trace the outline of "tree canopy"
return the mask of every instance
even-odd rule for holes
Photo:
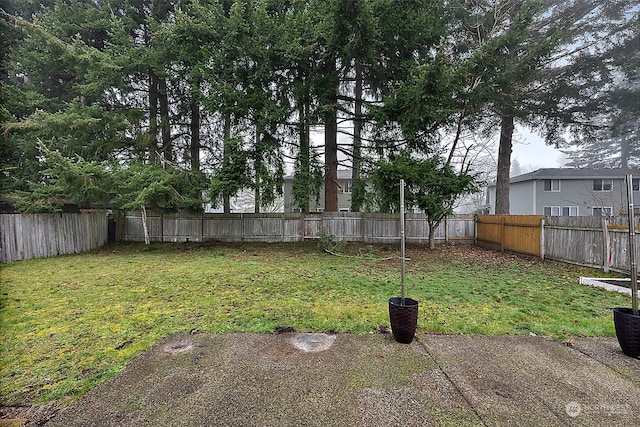
[[[410,175],[432,167],[438,177],[415,184],[426,195],[431,184],[452,190],[440,199],[438,210],[423,198],[422,207],[436,222],[456,197],[474,188],[475,162],[482,148],[473,142],[473,135],[500,135],[497,176],[499,188],[507,187],[513,129],[519,122],[543,130],[548,143],[572,147],[575,166],[638,165],[638,6],[631,0],[556,2],[549,0],[327,0],[52,0],[38,3],[19,1],[0,11],[1,49],[0,124],[3,193],[19,193],[32,202],[52,192],[80,203],[118,202],[122,208],[142,204],[170,209],[201,206],[203,194],[229,211],[229,198],[245,190],[255,193],[256,210],[273,202],[282,192],[284,174],[293,174],[293,204],[305,213],[324,185],[325,210],[337,210],[337,168],[350,167],[353,172],[352,210],[389,208],[388,201],[372,207],[369,189],[384,190],[381,180],[402,178],[385,167]],[[26,203],[41,210],[47,203]],[[367,180],[380,184],[367,189]],[[118,187],[121,198],[109,190]]]

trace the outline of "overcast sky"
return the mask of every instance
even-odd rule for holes
[[[512,155],[512,160],[517,160],[524,171],[532,171],[543,168],[557,168],[562,166],[563,153],[551,146],[546,145],[541,137],[537,134],[526,129],[519,128],[514,136],[514,141]]]
[[[531,130],[517,126],[514,135],[513,142],[512,161],[517,160],[523,173],[531,172],[543,168],[557,168],[562,167],[564,155],[558,150],[551,146],[547,146],[541,136]],[[324,143],[324,138],[323,129],[320,125],[312,129],[311,138],[313,144],[317,147],[322,147]],[[499,134],[495,136],[493,151],[493,157],[497,163],[498,147]],[[349,144],[350,138],[343,134],[339,134],[339,142],[342,144]],[[293,164],[288,164],[287,174],[293,174]],[[340,161],[344,161],[345,157],[343,154],[339,154]],[[340,169],[346,166],[341,164]]]

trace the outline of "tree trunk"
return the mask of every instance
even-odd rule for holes
[[[352,167],[352,185],[351,208],[352,212],[360,212],[363,201],[363,190],[360,176],[361,174],[361,149],[362,141],[361,137],[362,129],[362,97],[363,93],[362,70],[362,65],[356,60],[355,67],[355,83],[354,124],[353,152]]]
[[[438,224],[435,224],[431,222],[428,222],[429,226],[429,236],[428,241],[429,249],[431,250],[435,249],[435,232]]]
[[[261,211],[260,205],[261,201],[260,202],[261,197],[260,188],[260,176],[256,175],[255,183],[254,202],[255,208],[254,212],[258,215]]]
[[[159,78],[158,81],[159,108],[160,118],[160,124],[162,140],[162,152],[165,160],[174,161],[171,137],[169,115],[168,98],[166,82],[165,78]]]
[[[146,245],[150,245],[150,239],[148,229],[148,228],[146,206],[143,204],[141,206],[141,215],[143,228],[144,236],[144,240]]]
[[[337,167],[338,163],[337,156],[337,112],[334,110],[326,114],[325,133],[325,165],[326,169],[325,176],[325,203],[324,210],[327,212],[338,212],[338,196]]]
[[[262,160],[260,156],[256,156],[254,168],[255,178],[254,203],[255,208],[254,212],[259,215],[260,211],[260,202],[261,196],[260,187],[261,181],[259,171],[259,164]],[[260,147],[261,127],[258,125],[256,125],[255,146],[256,151],[260,154]]]
[[[304,195],[303,200],[296,200],[296,204],[301,208],[302,213],[306,214],[309,213],[310,195],[311,182],[310,181],[310,144],[309,131],[307,123],[306,110],[306,105],[305,101],[301,101],[298,107],[299,119],[299,123],[298,127],[300,144],[298,158],[298,168],[299,176],[303,177],[305,181],[303,182],[294,182],[294,186],[304,188]],[[300,192],[295,192],[298,197],[302,196]]]
[[[157,119],[158,113],[158,87],[157,78],[153,72],[154,71],[149,70],[149,134],[148,147],[144,147],[148,152],[148,157],[150,162],[155,162],[156,158],[158,127],[158,123]]]
[[[200,106],[196,94],[192,94],[190,105],[190,113],[191,117],[190,124],[191,141],[190,148],[190,165],[192,171],[200,171],[200,150],[201,146],[200,133]]]
[[[621,138],[621,168],[626,169],[628,168],[631,150],[632,138],[628,136]]]
[[[338,212],[338,191],[337,172],[338,160],[337,155],[338,151],[337,140],[337,86],[332,86],[329,90],[328,94],[325,100],[327,109],[325,116],[325,180],[325,190],[324,211],[329,212]],[[326,73],[335,73],[335,60],[328,61],[325,67]]]
[[[226,113],[224,117],[223,132],[224,132],[223,153],[223,157],[225,160],[228,155],[228,141],[231,136],[231,117],[230,113]],[[225,214],[229,214],[231,210],[230,203],[230,196],[228,191],[223,191],[223,211]]]
[[[510,202],[509,198],[510,188],[510,168],[512,149],[512,140],[514,129],[514,115],[506,114],[501,115],[501,131],[499,147],[497,171],[496,192],[496,199],[495,214],[501,214],[508,215],[510,210]]]

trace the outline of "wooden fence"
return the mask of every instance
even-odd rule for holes
[[[562,261],[590,267],[601,268],[606,271],[630,272],[629,257],[629,232],[628,225],[622,225],[628,220],[624,217],[613,218],[599,217],[547,217],[545,221],[544,229],[545,233],[544,258]],[[640,248],[636,247],[636,259],[640,259]],[[636,225],[636,234],[639,227]]]
[[[542,220],[546,217],[538,215],[478,215],[476,218],[476,240],[479,245],[502,251],[509,251],[536,256],[541,256],[544,247],[542,240],[544,235],[542,232]]]
[[[38,214],[27,215],[11,214],[0,215],[0,262],[10,262],[25,259],[29,259],[84,252],[104,245],[107,241],[108,225],[106,212],[98,213],[84,213]]]
[[[476,240],[479,245],[497,250],[514,252],[586,266],[628,273],[630,272],[628,252],[628,228],[625,217],[608,218],[604,217],[552,217],[521,215],[481,215],[476,217]],[[640,259],[640,248],[637,248],[636,259]]]
[[[247,241],[276,242],[291,242],[312,239],[319,239],[323,233],[334,236],[336,240],[372,243],[384,243],[399,242],[400,236],[399,215],[360,213],[324,213],[307,215],[299,214],[211,214],[189,216],[184,214],[147,215],[147,224],[150,240],[154,242],[176,242],[217,240],[235,242]],[[470,216],[449,218],[438,226],[435,235],[436,242],[454,241],[468,243],[474,243],[474,218]],[[425,214],[406,214],[405,238],[408,243],[428,243],[429,232]],[[131,211],[124,216],[124,241],[144,241],[144,232],[141,214]]]
[[[481,215],[475,218],[467,216],[449,218],[436,229],[435,236],[436,242],[476,243],[499,250],[504,250],[613,271],[629,272],[628,249],[628,229],[625,218],[519,216]],[[394,243],[399,241],[400,227],[398,215],[359,213],[325,213],[312,215],[292,214],[242,214],[168,215],[148,214],[148,226],[151,242],[177,242],[217,240],[235,242],[289,242],[318,239],[324,234],[331,234],[338,240],[371,243]],[[105,213],[0,215],[0,262],[5,262],[83,252],[106,244],[108,237],[108,219]],[[406,214],[405,235],[408,243],[428,243],[429,232],[426,217],[422,214]],[[141,214],[130,212],[120,218],[118,234],[124,241],[144,241],[144,237]],[[640,229],[640,217],[635,231]],[[635,258],[640,259],[639,247]]]

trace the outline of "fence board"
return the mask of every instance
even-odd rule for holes
[[[505,218],[504,243],[505,249],[519,252],[530,255],[541,256],[541,222],[544,216],[532,215],[523,215],[525,216],[509,217]]]
[[[289,242],[309,239],[319,239],[323,233],[333,235],[336,240],[375,243],[385,243],[398,242],[400,238],[399,216],[394,214],[341,213],[305,214],[210,214],[190,216],[185,214],[175,215],[158,215],[148,214],[148,225],[151,241],[204,241],[208,240],[237,241]],[[473,217],[446,220],[437,229],[435,234],[437,242],[442,242],[450,238],[459,242],[474,243],[474,231]],[[424,214],[406,214],[407,225],[406,234],[407,242],[424,243],[428,242],[428,226]],[[141,215],[137,213],[129,213],[125,215],[124,228],[124,240],[129,241],[144,241],[144,237]]]
[[[626,272],[630,272],[629,253],[629,237],[628,230],[611,230],[609,234],[611,237],[610,265],[612,270]],[[640,259],[640,245],[636,245],[635,260]],[[638,270],[640,272],[640,265]],[[636,235],[638,232],[636,229]]]
[[[292,242],[304,240],[304,231],[303,216],[300,214],[288,214],[283,217],[283,227],[282,242]]]
[[[541,256],[541,222],[544,216],[536,215],[478,215],[476,218],[476,237],[478,244],[500,250],[505,250],[525,254],[537,256]]]
[[[284,220],[281,215],[265,214],[256,214],[248,216],[246,214],[243,219],[244,223],[243,230],[244,233],[243,240],[247,241],[268,242],[270,243],[283,241],[283,234]]]
[[[368,243],[392,243],[400,241],[400,224],[398,215],[384,214],[376,215],[370,214],[362,216],[365,218],[364,231],[363,229],[364,238],[363,240]],[[405,237],[408,242],[413,236],[405,230]]]
[[[445,234],[446,241],[466,240],[469,238],[465,236],[475,236],[475,219],[470,216],[462,216],[460,217],[455,217],[447,218],[446,223],[446,236]]]
[[[107,241],[107,215],[103,212],[93,212],[89,213],[35,214],[26,215],[14,214],[6,214],[0,215],[0,262],[11,262],[21,260],[84,252],[104,245]]]
[[[545,222],[545,257],[551,259],[565,261],[587,266],[600,267],[606,269],[605,239],[603,237],[604,218],[598,217],[548,217]]]
[[[206,215],[204,218],[203,234],[202,239],[207,240],[214,239],[224,241],[239,242],[243,240],[243,227],[242,214],[232,214],[228,215],[223,215],[215,217]]]

